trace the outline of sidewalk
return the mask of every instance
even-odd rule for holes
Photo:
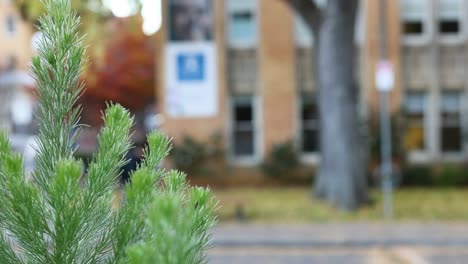
[[[440,263],[449,264],[468,263],[468,223],[369,223],[362,222],[358,223],[341,223],[300,225],[272,224],[265,225],[259,224],[221,224],[214,231],[214,248],[208,252],[211,264],[249,263],[264,264],[284,263],[289,264],[328,264],[333,263],[340,264],[344,263],[351,264],[435,264]]]
[[[282,224],[269,225],[255,224],[221,224],[214,231],[214,241],[216,247],[243,247],[247,246],[270,247],[274,246],[285,247],[372,247],[399,246],[436,246],[440,247],[461,246],[468,246],[468,224],[456,223],[396,223],[392,224],[380,223],[333,223],[331,224],[290,225]]]

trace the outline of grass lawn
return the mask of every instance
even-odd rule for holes
[[[318,200],[311,198],[310,188],[278,188],[244,189],[219,189],[214,191],[220,201],[219,218],[223,222],[236,220],[236,208],[243,207],[247,221],[279,223],[300,223],[334,221],[351,221],[355,220],[370,221],[379,221],[383,220],[382,214],[381,193],[377,191],[371,191],[372,204],[362,208],[356,212],[348,213],[340,211]],[[468,189],[403,189],[395,191],[394,198],[394,214],[396,220],[435,221],[468,221]]]

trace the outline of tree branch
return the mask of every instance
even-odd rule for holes
[[[321,10],[319,6],[312,0],[282,0],[292,8],[303,20],[309,27],[311,29],[315,31],[317,29],[321,19]]]

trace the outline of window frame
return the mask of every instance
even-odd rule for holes
[[[259,17],[259,0],[242,0],[248,2],[253,2],[252,6],[253,22],[252,22],[254,27],[253,31],[254,37],[250,40],[232,40],[230,32],[231,34],[232,18],[231,20],[232,12],[230,2],[240,1],[238,0],[225,0],[225,33],[226,31],[225,37],[226,43],[229,48],[242,49],[256,48],[260,40]]]
[[[466,16],[468,13],[467,9],[468,7],[467,1],[463,0],[460,1],[461,4],[459,22],[459,32],[456,34],[442,34],[440,31],[440,26],[441,20],[439,12],[437,11],[436,17],[437,21],[435,21],[436,26],[439,38],[439,42],[442,44],[448,44],[446,45],[454,44],[458,44],[463,42],[466,40],[468,19]],[[440,6],[441,2],[439,2]],[[440,8],[436,9],[440,10]]]
[[[297,139],[297,147],[301,162],[307,164],[312,164],[314,165],[320,163],[320,125],[319,108],[318,93],[314,91],[299,91],[297,94],[297,119],[297,133],[296,131]],[[304,151],[304,137],[305,123],[309,123],[316,122],[317,142],[317,150],[312,152],[308,152]],[[310,98],[316,104],[317,110],[317,115],[315,120],[309,120],[305,121],[302,117],[303,108],[306,98]],[[312,130],[311,128],[308,129]]]
[[[459,156],[465,153],[464,130],[463,104],[464,98],[465,98],[465,94],[463,90],[448,90],[440,92],[440,107],[438,113],[440,120],[440,124],[438,128],[440,133],[439,140],[439,146],[440,154],[445,158],[453,156]],[[457,117],[458,126],[448,126],[444,124],[444,110],[442,105],[443,99],[445,94],[458,94],[458,119]],[[443,144],[443,129],[447,127],[458,127],[460,130],[460,150],[454,151],[444,151]]]
[[[429,104],[430,96],[429,91],[423,90],[411,90],[405,92],[404,105],[404,114],[406,119],[410,119],[408,108],[408,98],[412,95],[418,94],[422,96],[423,104],[421,112],[422,116],[421,124],[423,131],[424,148],[420,149],[408,150],[409,160],[413,162],[427,160],[429,156],[430,147],[429,144],[430,140],[429,138],[430,134],[429,119],[430,111]]]
[[[239,166],[254,166],[258,165],[261,161],[261,142],[260,138],[261,132],[261,126],[259,126],[259,121],[261,120],[260,113],[260,108],[258,96],[254,95],[243,94],[241,95],[230,95],[229,99],[228,124],[228,149],[228,159],[229,163]],[[252,110],[252,117],[251,126],[253,143],[253,153],[250,155],[236,155],[234,145],[236,142],[235,134],[237,130],[236,127],[238,125],[235,119],[235,108],[238,103],[242,103],[247,102],[251,104]],[[240,123],[246,123],[249,121],[243,121]]]
[[[404,15],[403,6],[405,1],[417,1],[415,0],[400,0],[399,3],[400,20],[400,24],[401,38],[404,44],[409,45],[417,46],[426,44],[430,42],[433,35],[434,29],[434,23],[431,23],[431,14],[432,6],[430,5],[433,3],[426,0],[417,0],[425,5],[426,12],[423,11],[421,21],[423,29],[422,33],[419,35],[409,35],[404,32],[404,22],[407,21]]]

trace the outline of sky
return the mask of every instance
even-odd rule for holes
[[[140,0],[142,4],[142,9],[141,13],[144,19],[143,26],[143,32],[148,35],[154,34],[160,29],[162,22],[162,13],[161,0]],[[128,0],[104,0],[104,4],[109,7],[115,16],[120,17],[125,17],[133,15],[137,12],[136,8],[132,2]]]

